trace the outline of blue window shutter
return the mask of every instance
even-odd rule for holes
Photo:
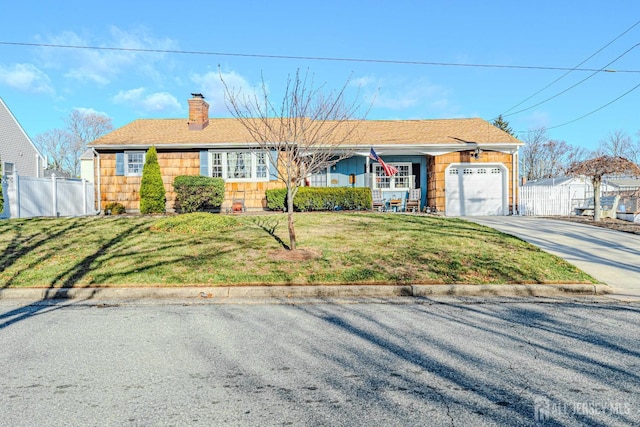
[[[209,170],[208,166],[209,160],[209,152],[206,150],[201,150],[200,153],[200,175],[203,176],[209,176]]]
[[[274,166],[278,164],[278,151],[274,150],[270,150],[270,155],[272,160],[269,164],[269,179],[272,180],[277,180],[278,178],[278,174],[276,166]]]
[[[119,152],[117,153],[116,154],[116,176],[124,176],[125,174],[125,165],[124,152]]]

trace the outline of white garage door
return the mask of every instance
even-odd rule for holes
[[[452,165],[446,172],[445,180],[446,208],[446,215],[453,216],[505,215],[505,198],[506,200],[504,180],[505,171],[503,167],[482,165]]]

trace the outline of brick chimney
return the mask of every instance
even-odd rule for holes
[[[188,124],[189,130],[203,130],[209,123],[209,104],[204,100],[204,96],[199,93],[192,93],[192,98],[188,100],[189,108],[189,119]]]

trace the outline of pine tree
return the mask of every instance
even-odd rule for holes
[[[515,137],[514,131],[513,130],[510,126],[508,121],[505,120],[502,116],[503,115],[499,115],[492,123],[493,125],[511,135]]]
[[[153,145],[147,152],[141,181],[140,194],[140,211],[142,214],[161,213],[165,212],[166,197],[160,169],[158,162],[156,149]]]

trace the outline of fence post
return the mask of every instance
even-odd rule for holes
[[[83,213],[86,215],[88,213],[87,204],[87,180],[83,179],[82,180],[83,200]]]
[[[0,184],[2,188],[3,202],[3,210],[1,214],[0,213],[0,218],[8,218],[11,216],[9,199],[8,192],[8,184],[9,178],[5,176],[0,175]]]
[[[55,173],[52,173],[51,177],[52,181],[52,216],[57,217],[57,186]]]
[[[13,172],[14,206],[14,212],[11,213],[11,216],[17,218],[21,218],[21,212],[20,187],[18,171],[15,167]]]

